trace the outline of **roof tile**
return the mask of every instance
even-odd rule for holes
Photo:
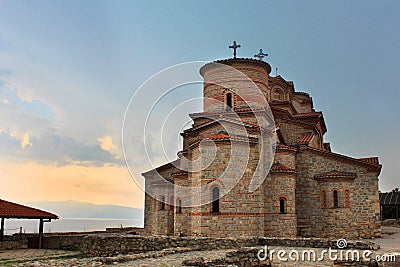
[[[358,158],[358,160],[366,162],[372,164],[379,164],[379,160],[378,157],[371,157],[367,158]]]
[[[52,213],[44,211],[34,208],[10,202],[3,200],[0,199],[0,217],[5,218],[17,218],[38,219],[57,219],[60,218],[56,215]]]
[[[271,172],[280,172],[295,173],[296,171],[295,169],[291,168],[281,164],[282,163],[277,162],[273,164],[270,169]]]
[[[304,133],[303,133],[298,142],[300,143],[298,144],[309,144],[309,143],[312,139],[314,135],[313,134],[312,132],[306,132]]]
[[[355,173],[349,172],[345,172],[334,170],[332,170],[332,171],[320,173],[315,175],[315,178],[319,179],[326,178],[357,178],[357,174]]]

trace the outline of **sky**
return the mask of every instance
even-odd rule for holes
[[[400,170],[400,126],[398,122],[400,90],[397,78],[400,67],[400,18],[398,14],[400,2],[396,1],[246,1],[38,1],[0,0],[0,164],[1,198],[18,202],[75,200],[93,203],[143,207],[143,194],[130,176],[123,159],[121,134],[125,111],[133,94],[152,75],[170,66],[191,61],[210,61],[233,57],[228,47],[234,39],[241,45],[237,57],[252,57],[261,48],[269,55],[267,60],[279,75],[294,82],[296,90],[308,92],[313,98],[315,109],[323,111],[328,130],[325,139],[330,142],[333,151],[356,157],[378,156],[383,166],[379,184],[382,192],[400,186],[398,174]],[[176,137],[188,119],[187,112],[200,112],[201,106],[192,105],[167,128]],[[183,95],[201,97],[201,87],[186,89]]]

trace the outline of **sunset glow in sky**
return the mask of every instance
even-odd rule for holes
[[[400,68],[400,32],[399,1],[143,1],[36,1],[0,0],[0,198],[21,203],[36,201],[75,200],[95,203],[143,207],[143,194],[131,178],[124,163],[121,141],[122,122],[125,110],[133,93],[151,75],[169,66],[190,61],[209,61],[231,57],[228,47],[234,39],[243,46],[238,50],[238,57],[252,57],[261,47],[269,56],[267,60],[275,71],[286,79],[294,82],[296,90],[308,92],[313,98],[316,110],[322,110],[328,129],[326,140],[331,143],[333,151],[356,157],[379,156],[383,169],[380,179],[380,187],[384,192],[399,186],[400,130],[399,118],[400,114],[398,72]],[[177,121],[174,133],[178,134],[184,123]],[[191,112],[201,111],[197,106]],[[195,92],[201,97],[201,89]],[[189,117],[184,113],[185,123]]]

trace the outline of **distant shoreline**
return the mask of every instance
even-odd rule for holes
[[[108,228],[127,228],[131,227],[144,228],[144,222],[143,218],[135,219],[117,219],[113,218],[109,219],[105,218],[61,218],[44,224],[44,233],[65,233],[76,232],[83,233],[95,231],[104,231]],[[22,233],[38,233],[38,227],[39,223],[38,220],[20,220],[16,219],[14,220],[6,220],[5,225],[5,234],[10,235],[15,234],[20,232],[20,228],[22,227]]]

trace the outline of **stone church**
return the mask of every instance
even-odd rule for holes
[[[178,159],[143,174],[146,188],[145,205],[145,233],[155,235],[165,235],[223,237],[261,236],[272,237],[295,237],[372,238],[381,236],[378,179],[381,168],[377,157],[356,158],[332,152],[330,143],[323,142],[327,129],[322,112],[314,110],[312,97],[308,93],[296,91],[293,82],[287,81],[279,75],[271,76],[271,66],[261,59],[237,58],[235,49],[234,57],[209,63],[199,69],[204,81],[204,103],[203,112],[190,114],[193,124],[181,133],[183,140],[183,150],[178,152]],[[225,190],[227,180],[216,181],[228,167],[232,146],[249,150],[245,169],[236,183]],[[199,198],[204,198],[200,205],[190,205],[191,196],[180,193],[174,186],[188,187],[202,184],[205,193],[199,193]],[[199,159],[212,147],[216,152],[213,160],[200,169],[190,169],[187,165]],[[267,155],[262,153],[262,142],[268,134],[272,137],[263,145],[273,148],[274,153],[270,162],[264,162]],[[242,80],[226,71],[225,66],[247,77]],[[246,95],[250,83],[257,88],[261,95],[251,93]],[[255,190],[248,189],[256,175],[259,183]],[[274,124],[261,122],[262,118],[273,119]]]

